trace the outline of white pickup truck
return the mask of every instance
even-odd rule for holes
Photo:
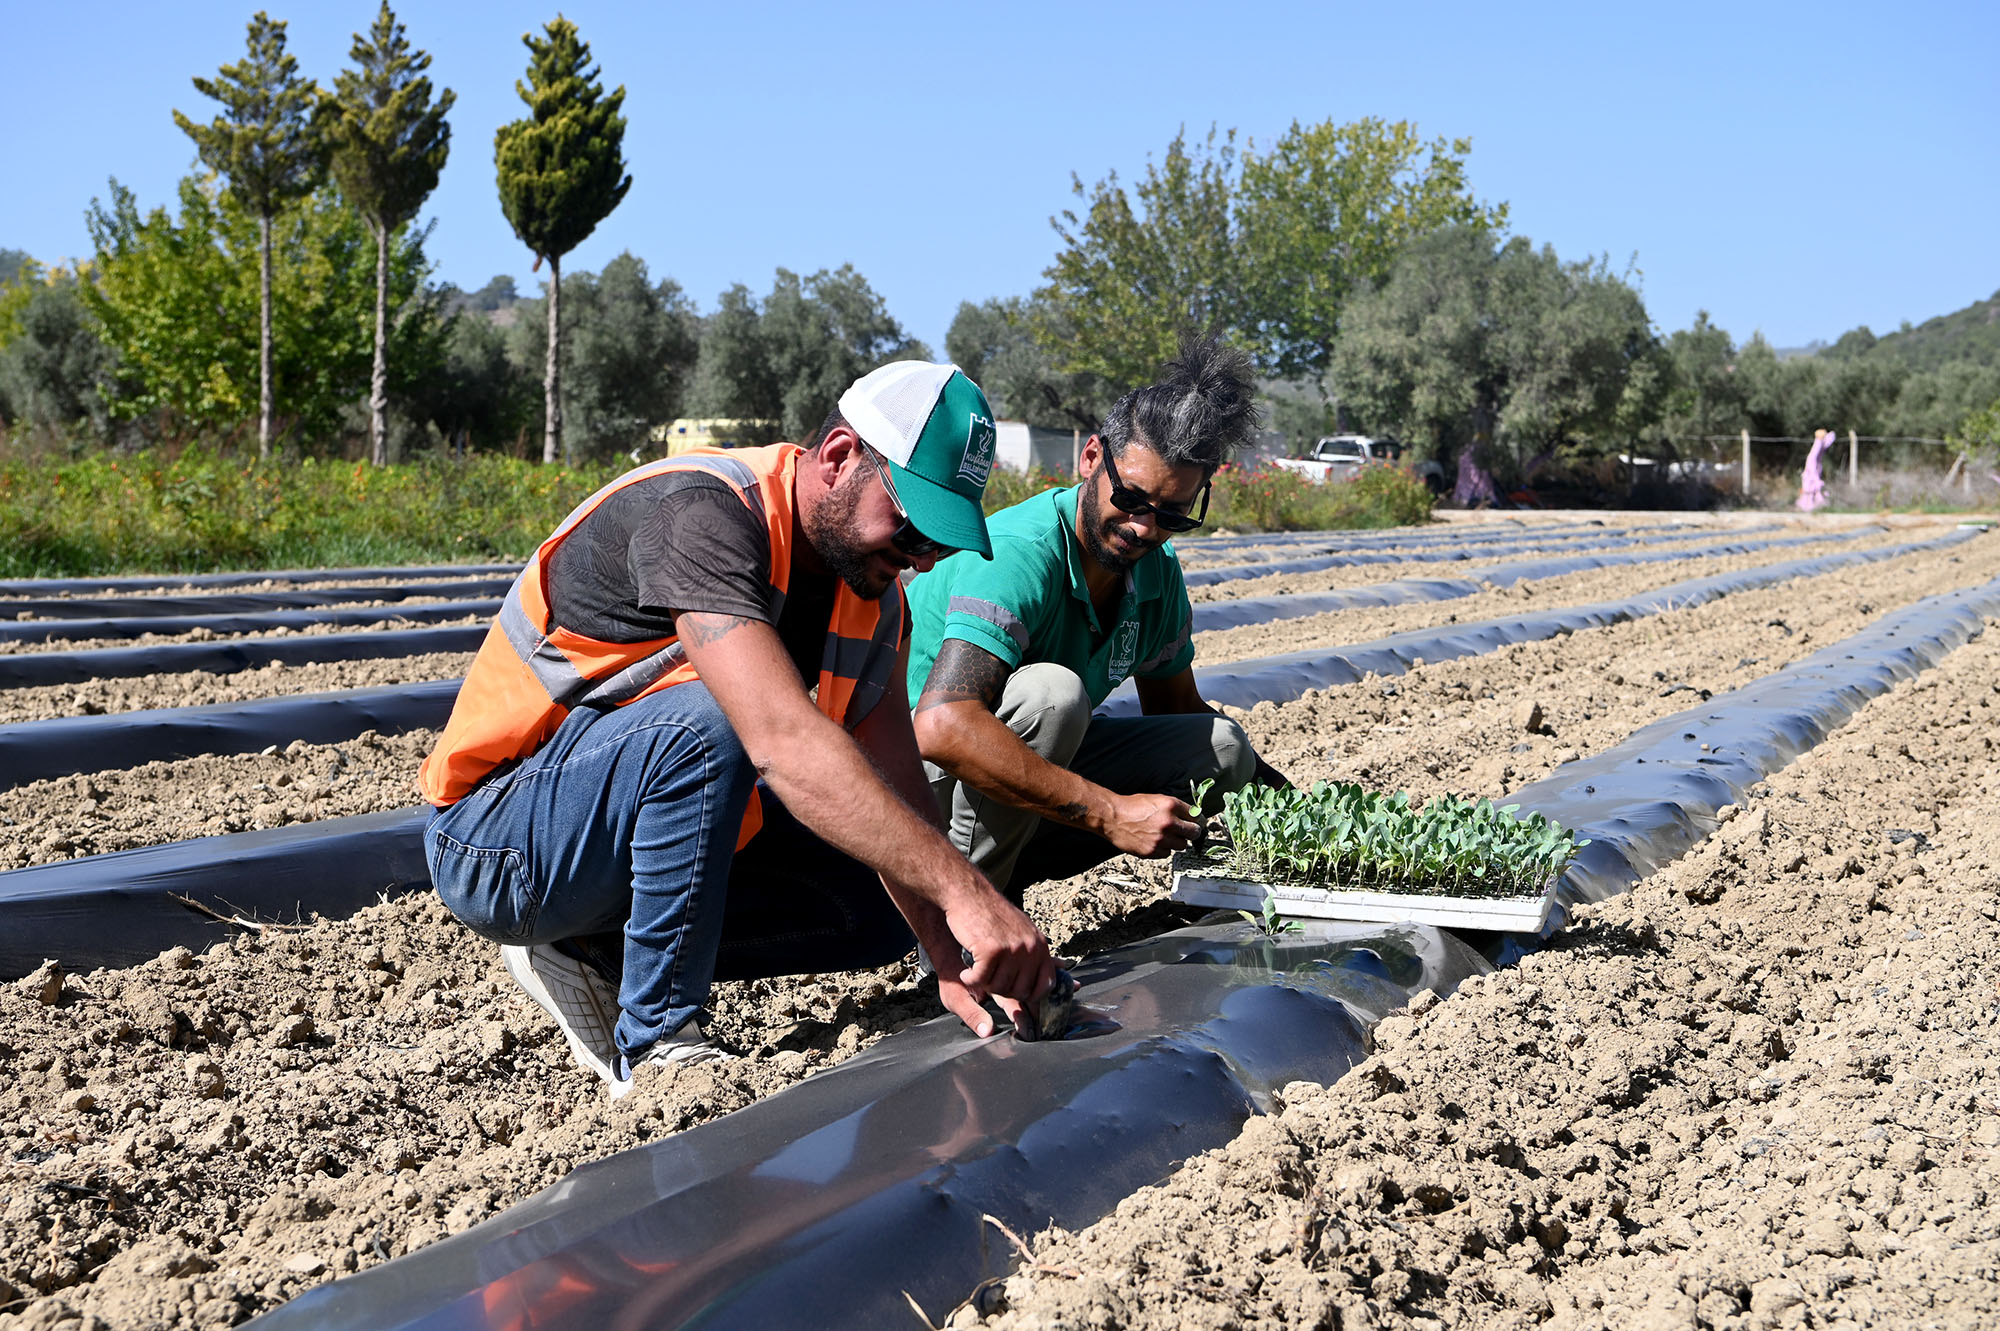
[[[1350,479],[1368,462],[1402,463],[1405,452],[1404,446],[1396,440],[1353,434],[1320,437],[1301,458],[1273,459],[1276,466],[1301,473],[1314,481],[1341,481]],[[1437,463],[1428,461],[1414,465],[1415,473],[1435,489],[1440,487],[1444,474]]]

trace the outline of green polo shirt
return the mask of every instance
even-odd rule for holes
[[[1142,557],[1127,574],[1123,595],[1108,623],[1099,624],[1082,571],[1083,554],[1073,533],[1078,492],[1075,488],[1045,492],[987,518],[993,553],[990,562],[972,553],[957,553],[914,579],[907,592],[912,624],[908,688],[912,703],[919,697],[942,642],[954,638],[980,646],[1013,668],[1044,661],[1066,666],[1081,678],[1094,707],[1128,677],[1155,678],[1176,675],[1192,663],[1191,609],[1178,560],[1170,542]]]

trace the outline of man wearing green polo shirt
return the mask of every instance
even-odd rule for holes
[[[1120,398],[1079,456],[1080,485],[1039,495],[988,518],[992,560],[956,554],[915,579],[910,588],[912,632],[908,679],[918,743],[952,843],[1016,903],[1032,882],[1071,875],[1120,852],[1156,858],[1193,844],[1200,830],[1189,802],[1193,784],[1213,778],[1210,811],[1223,793],[1253,780],[1286,784],[1253,750],[1242,728],[1201,699],[1192,674],[1191,608],[1169,535],[1201,525],[1214,470],[1253,439],[1257,423],[1248,357],[1213,338],[1188,343],[1159,382]],[[1129,677],[1144,715],[1131,718],[1092,717],[1095,706]]]

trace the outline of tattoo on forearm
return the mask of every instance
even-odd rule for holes
[[[712,644],[734,630],[755,621],[743,617],[715,613],[702,612],[698,613],[684,613],[676,617],[675,624],[677,634],[683,643],[697,647]]]
[[[977,701],[990,712],[997,707],[1011,670],[1005,663],[988,651],[958,639],[947,639],[942,644],[925,683],[915,710],[920,711],[954,702]]]
[[[1056,817],[1067,820],[1080,820],[1087,812],[1087,805],[1082,802],[1069,802],[1056,807],[1053,811]]]

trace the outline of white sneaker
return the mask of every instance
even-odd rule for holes
[[[549,943],[526,946],[502,946],[502,959],[509,974],[556,1023],[576,1060],[606,1082],[616,1082],[620,1055],[615,1039],[615,1028],[621,1012],[615,987],[592,967],[557,950]]]
[[[737,1057],[708,1041],[698,1022],[691,1020],[679,1030],[659,1040],[635,1057],[626,1059],[621,1056],[621,1077],[612,1080],[609,1090],[610,1098],[616,1100],[628,1094],[634,1087],[637,1074],[644,1070],[671,1071],[679,1067],[711,1064],[732,1061]]]

